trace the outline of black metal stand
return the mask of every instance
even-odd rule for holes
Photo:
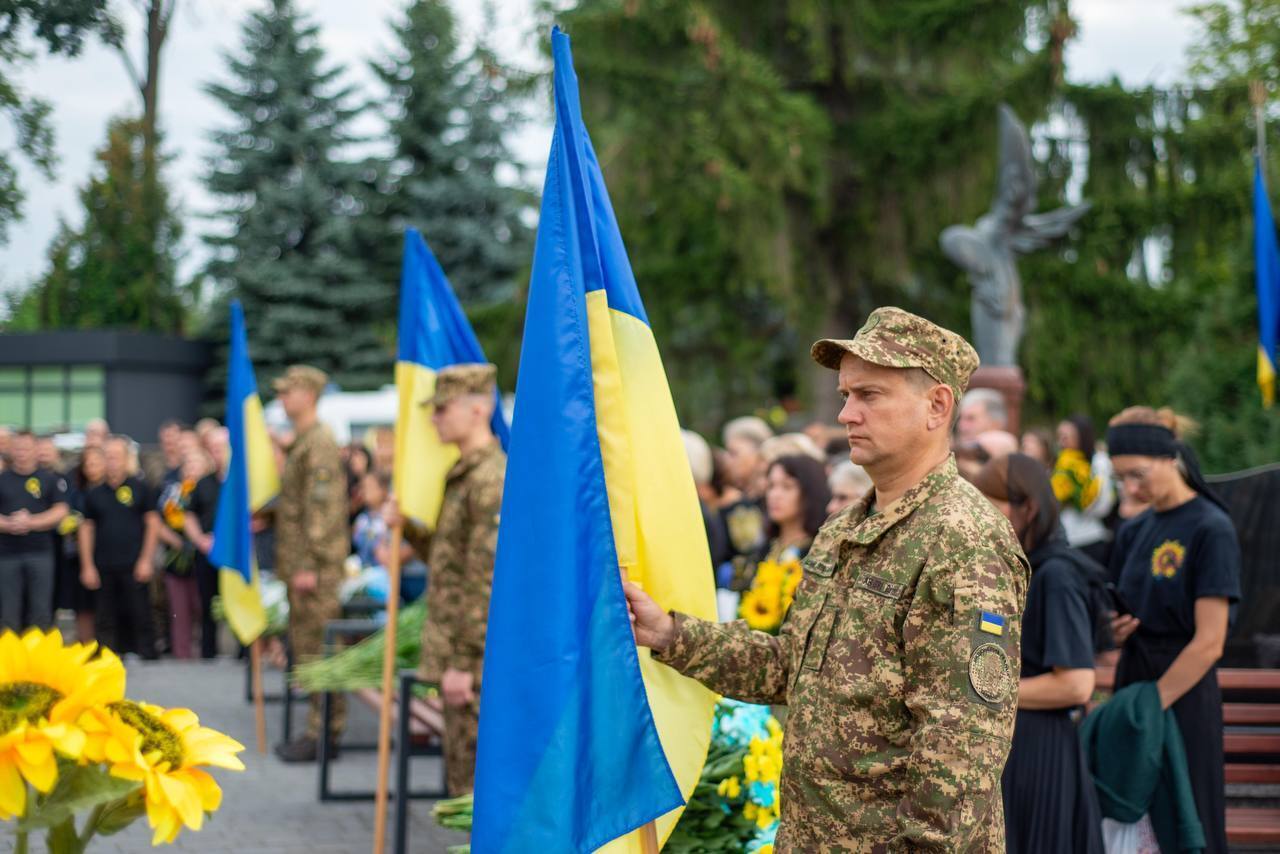
[[[410,734],[410,707],[413,695],[413,688],[418,681],[415,671],[406,670],[399,673],[397,735],[393,746],[395,753],[396,779],[395,793],[409,792],[408,797],[396,797],[393,836],[393,854],[405,854],[406,850],[408,823],[408,800],[422,798],[439,799],[447,796],[446,778],[441,746],[435,742],[415,747]],[[441,783],[437,790],[424,792],[410,792],[409,759],[416,755],[441,755]]]

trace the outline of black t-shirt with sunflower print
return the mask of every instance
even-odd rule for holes
[[[0,473],[0,514],[9,515],[23,509],[33,515],[45,512],[58,503],[68,503],[68,489],[66,479],[61,475],[45,469],[38,469],[25,475],[9,469]],[[0,556],[46,552],[53,555],[54,533],[51,529],[22,535],[12,534],[0,534]]]
[[[138,477],[129,477],[116,488],[105,482],[94,487],[86,494],[84,515],[86,519],[95,523],[93,559],[98,569],[131,569],[140,555],[145,531],[145,515],[155,511],[155,499],[146,483]]]
[[[1204,597],[1226,597],[1234,607],[1240,596],[1241,554],[1235,530],[1228,515],[1205,498],[1199,496],[1164,513],[1148,510],[1123,525],[1117,533],[1110,569],[1124,600],[1141,622],[1140,633],[1151,637],[1189,640],[1195,630],[1194,601]]]

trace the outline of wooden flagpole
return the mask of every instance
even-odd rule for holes
[[[639,829],[639,839],[642,854],[659,854],[660,848],[656,828],[656,821],[651,821]],[[619,566],[621,578],[624,584],[631,580],[628,566],[624,564]],[[632,629],[634,638],[634,626]]]
[[[656,822],[652,821],[640,828],[640,838],[642,854],[659,854],[659,850],[658,839],[656,831]]]
[[[1265,112],[1266,93],[1265,86],[1261,80],[1252,80],[1250,84],[1250,96],[1252,105],[1254,109],[1256,140],[1256,153],[1259,159],[1265,182],[1266,150],[1266,135]]]
[[[256,732],[258,752],[264,756],[267,752],[266,721],[262,669],[262,652],[263,640],[260,635],[250,645],[252,689],[255,711]]]
[[[396,688],[395,667],[397,644],[397,629],[401,579],[401,557],[403,526],[403,521],[391,530],[389,564],[388,568],[389,580],[385,634],[379,721],[377,776],[375,804],[373,854],[383,854],[385,843],[388,796],[388,780],[390,755],[391,709]],[[407,797],[407,792],[397,792],[397,797]]]

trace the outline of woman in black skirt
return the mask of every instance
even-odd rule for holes
[[[1112,622],[1117,643],[1123,644],[1116,676],[1116,689],[1141,681],[1156,681],[1163,708],[1173,708],[1184,742],[1191,786],[1206,840],[1205,854],[1226,851],[1222,701],[1215,667],[1223,652],[1233,605],[1240,598],[1240,548],[1225,507],[1202,479],[1194,453],[1176,436],[1177,419],[1171,411],[1132,406],[1113,418],[1106,437],[1115,475],[1127,496],[1151,507],[1126,523],[1117,534],[1110,567],[1120,595],[1121,614]]]
[[[1022,653],[1017,717],[1010,755],[1002,779],[1007,851],[1011,854],[1103,854],[1099,808],[1072,714],[1090,698],[1094,685],[1094,629],[1100,616],[1091,591],[1103,589],[1103,568],[1067,544],[1059,519],[1059,507],[1043,464],[1028,456],[1016,453],[986,462],[973,482],[1009,519],[1033,567],[1022,624]]]

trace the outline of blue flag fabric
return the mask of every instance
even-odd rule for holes
[[[1257,360],[1257,379],[1264,406],[1274,405],[1277,363],[1280,359],[1277,344],[1280,333],[1280,250],[1277,246],[1276,229],[1270,206],[1260,159],[1255,158],[1254,208],[1255,220],[1255,267],[1259,330],[1259,344]]]
[[[249,355],[243,310],[237,300],[230,306],[230,345],[225,418],[230,448],[228,470],[220,491],[213,533],[213,546],[208,560],[219,569],[219,589],[228,623],[242,644],[249,644],[265,630],[268,622],[261,598],[257,569],[253,556],[253,538],[250,525],[251,515],[269,502],[279,492],[279,477]]]
[[[532,272],[486,642],[472,838],[474,852],[590,852],[682,806],[683,796],[663,748],[650,704],[621,586],[620,561],[599,430],[612,413],[597,383],[605,374],[618,379],[617,364],[605,365],[613,352],[606,309],[625,313],[633,324],[646,320],[595,157],[583,126],[568,38],[556,28],[552,35],[556,124],[546,176]]]
[[[417,229],[407,228],[402,266],[400,308],[400,327],[397,362],[411,363],[435,370],[454,364],[483,362],[487,361],[479,342],[438,261]],[[510,431],[501,407],[499,394],[491,426],[505,450],[510,446]]]

